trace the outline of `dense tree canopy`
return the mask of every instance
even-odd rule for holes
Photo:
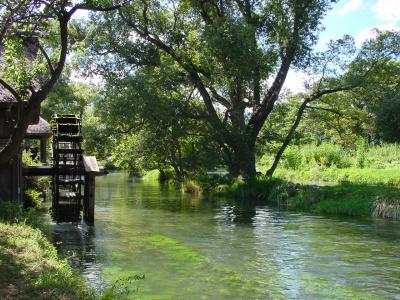
[[[221,2],[179,1],[168,2],[146,0],[123,6],[119,11],[104,15],[102,19],[93,19],[89,32],[90,53],[86,55],[88,70],[98,72],[109,82],[108,90],[118,82],[124,82],[119,90],[130,89],[124,78],[135,78],[135,85],[142,74],[160,78],[160,82],[148,81],[140,83],[139,93],[125,94],[125,105],[119,105],[122,115],[126,115],[126,107],[139,107],[147,103],[142,96],[147,88],[153,88],[163,82],[163,94],[179,93],[174,105],[180,107],[180,118],[203,120],[209,124],[210,133],[224,154],[225,162],[232,174],[255,175],[255,149],[258,136],[266,120],[273,117],[274,106],[279,101],[282,87],[289,69],[301,69],[316,78],[308,84],[308,90],[298,97],[304,100],[299,107],[294,127],[290,127],[286,144],[290,142],[304,111],[322,109],[311,105],[315,100],[328,101],[328,94],[342,94],[346,91],[366,89],[374,76],[379,78],[377,71],[393,57],[398,38],[396,34],[383,35],[376,43],[368,43],[357,53],[352,38],[346,37],[330,44],[327,51],[320,53],[311,52],[317,40],[320,21],[330,6],[331,1],[243,1]],[[139,115],[131,114],[122,123],[127,125],[140,119]],[[153,102],[147,112],[157,111],[157,102]],[[191,92],[197,96],[190,97]]]
[[[312,46],[316,43],[322,17],[329,8],[331,1],[293,1],[160,1],[146,0],[134,2],[122,8],[117,12],[105,15],[101,20],[94,20],[92,51],[98,66],[106,76],[111,72],[120,77],[135,71],[131,68],[139,67],[156,72],[173,72],[175,78],[182,78],[181,86],[189,90],[196,89],[202,101],[200,112],[211,126],[214,138],[223,150],[230,170],[233,174],[255,175],[255,145],[257,137],[265,121],[269,116],[277,100],[290,67],[302,68],[308,63]]]

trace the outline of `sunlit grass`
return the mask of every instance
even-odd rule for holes
[[[95,299],[94,293],[86,288],[82,278],[74,272],[68,264],[67,260],[58,258],[56,250],[39,229],[35,229],[25,224],[8,224],[0,223],[0,257],[1,265],[0,272],[1,298],[25,298],[29,296],[30,299]]]

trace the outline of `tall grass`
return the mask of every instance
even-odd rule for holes
[[[279,168],[290,170],[304,170],[312,168],[318,168],[322,169],[331,168],[343,169],[348,168],[364,168],[375,169],[400,168],[400,144],[367,145],[361,142],[356,149],[344,149],[337,145],[329,143],[324,143],[319,146],[312,144],[297,146],[289,146],[283,155]],[[270,165],[272,154],[266,154],[258,161],[261,171],[264,172]]]

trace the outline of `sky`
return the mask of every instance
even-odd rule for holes
[[[320,35],[319,41],[316,50],[323,50],[328,41],[340,38],[344,35],[348,34],[354,37],[357,45],[360,46],[362,42],[374,36],[373,28],[377,28],[381,30],[400,30],[400,0],[342,0],[334,4],[332,10],[327,14],[322,23],[325,29]],[[291,71],[286,80],[284,88],[288,88],[293,92],[298,92],[303,90],[303,83],[306,77],[304,74]]]

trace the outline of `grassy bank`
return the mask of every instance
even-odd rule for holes
[[[306,170],[288,170],[280,169],[276,177],[271,178],[262,176],[246,180],[234,178],[213,176],[201,176],[188,180],[184,184],[184,192],[204,192],[253,202],[259,204],[269,204],[288,209],[306,211],[319,214],[330,215],[360,217],[370,217],[400,219],[400,169],[378,171],[373,169],[350,168],[346,169],[325,168],[318,170],[314,169]]]
[[[286,151],[274,176],[282,181],[272,188],[268,188],[269,194],[268,201],[294,209],[302,209],[324,214],[354,216],[370,216],[387,218],[400,219],[400,145],[396,144],[370,145],[363,143],[359,144],[356,149],[344,149],[337,145],[325,143],[318,146],[314,145],[291,146]],[[260,171],[265,172],[270,164],[272,157],[266,154],[260,161]]]
[[[361,183],[346,181],[340,183],[328,185],[315,185],[294,183],[281,178],[270,178],[260,177],[244,181],[235,180],[230,184],[225,184],[216,186],[215,193],[220,195],[232,197],[239,199],[253,200],[259,203],[267,203],[280,207],[295,210],[307,211],[319,214],[362,217],[372,216],[380,218],[387,218],[400,219],[400,190],[397,186],[382,184],[377,184]]]
[[[22,212],[16,206],[6,202],[1,202],[0,227],[0,298],[5,299],[94,299],[96,295],[89,289],[87,289],[82,278],[70,267],[66,259],[58,257],[55,247],[52,245],[43,232],[46,227],[42,221],[39,214],[34,209]]]

